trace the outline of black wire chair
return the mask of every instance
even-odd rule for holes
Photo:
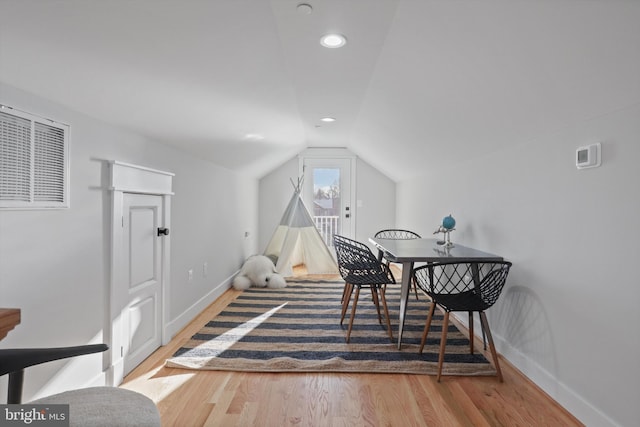
[[[401,240],[405,240],[421,238],[420,235],[412,231],[400,229],[386,229],[384,230],[378,231],[375,235],[376,238],[380,238]]]
[[[405,240],[418,239],[422,237],[420,235],[412,231],[401,229],[385,229],[377,232],[374,237],[377,238],[388,239],[401,240]],[[382,261],[384,255],[382,250],[378,250],[378,260]],[[413,282],[416,299],[419,299],[417,286],[413,280]],[[389,261],[385,260],[386,264],[389,265]]]
[[[430,327],[436,305],[441,307],[444,311],[444,316],[438,365],[437,381],[440,381],[445,351],[450,312],[459,311],[467,311],[469,318],[469,331],[470,353],[474,354],[473,312],[478,312],[483,332],[487,338],[491,354],[499,381],[503,381],[496,351],[485,312],[489,308],[494,305],[501,293],[506,281],[511,265],[507,260],[499,262],[439,262],[425,265],[414,269],[413,274],[416,283],[432,300],[423,333],[419,352],[422,353]]]
[[[343,292],[342,303],[341,324],[343,323],[354,288],[355,292],[352,306],[346,340],[349,342],[359,296],[361,288],[370,288],[373,301],[376,306],[379,322],[382,323],[379,303],[380,299],[383,306],[387,329],[390,339],[393,343],[393,337],[385,295],[385,286],[389,283],[396,283],[395,279],[388,266],[378,260],[369,247],[357,241],[338,235],[334,235],[334,244],[336,251],[339,270],[342,277],[345,281],[345,288]]]

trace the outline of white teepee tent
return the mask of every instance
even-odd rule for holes
[[[298,178],[298,185],[294,185],[294,193],[285,211],[281,220],[263,254],[274,260],[278,273],[286,277],[293,276],[293,266],[304,264],[309,274],[329,274],[338,272],[336,261],[330,251],[316,227],[312,218],[301,197],[302,183],[302,178]]]

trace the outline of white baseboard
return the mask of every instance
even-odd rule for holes
[[[124,358],[121,357],[114,361],[112,365],[107,369],[105,379],[106,377],[106,385],[113,386],[118,386],[121,384],[124,377]]]
[[[167,343],[183,328],[187,325],[207,307],[226,291],[231,285],[233,279],[240,270],[213,288],[206,294],[192,305],[175,319],[167,323],[164,327],[164,337],[168,337]],[[105,380],[107,385],[113,385],[117,386],[121,384],[124,370],[124,359],[121,358],[106,370]]]
[[[238,271],[213,288],[205,295],[197,301],[181,314],[167,324],[165,328],[167,332],[167,336],[172,338],[187,325],[207,307],[231,287],[233,279],[239,271]]]
[[[499,353],[528,378],[575,417],[587,426],[612,427],[619,427],[621,426],[565,384],[561,382],[550,373],[535,362],[505,341],[499,336],[492,334]]]
[[[621,427],[617,423],[570,388],[534,361],[508,343],[499,335],[492,333],[495,345],[498,352],[524,375],[570,413],[587,426],[610,427]],[[452,313],[456,320],[468,327],[467,316],[456,313]],[[478,321],[474,321],[474,333],[478,339],[483,340],[480,334],[482,329]]]
[[[106,372],[102,372],[97,375],[96,375],[91,379],[88,382],[85,386],[86,387],[96,387],[108,385],[112,385],[107,383],[107,374]]]

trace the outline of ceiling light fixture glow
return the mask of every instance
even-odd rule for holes
[[[322,37],[320,41],[321,45],[328,48],[338,48],[342,47],[346,44],[347,40],[343,35],[337,34],[327,34]]]
[[[320,121],[325,122],[335,122],[336,120],[335,118],[331,117],[325,117],[320,119],[322,120]]]
[[[261,134],[255,133],[247,133],[246,135],[245,133],[244,139],[251,141],[259,141],[264,140],[265,137]]]
[[[309,15],[312,14],[313,10],[312,6],[306,3],[301,3],[297,5],[297,11],[301,14],[305,15]]]

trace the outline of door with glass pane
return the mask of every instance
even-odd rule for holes
[[[303,199],[314,220],[317,227],[325,242],[329,247],[333,247],[333,235],[338,234],[350,237],[354,236],[355,220],[353,208],[351,187],[352,183],[351,159],[345,158],[305,158],[303,162],[304,174]]]

